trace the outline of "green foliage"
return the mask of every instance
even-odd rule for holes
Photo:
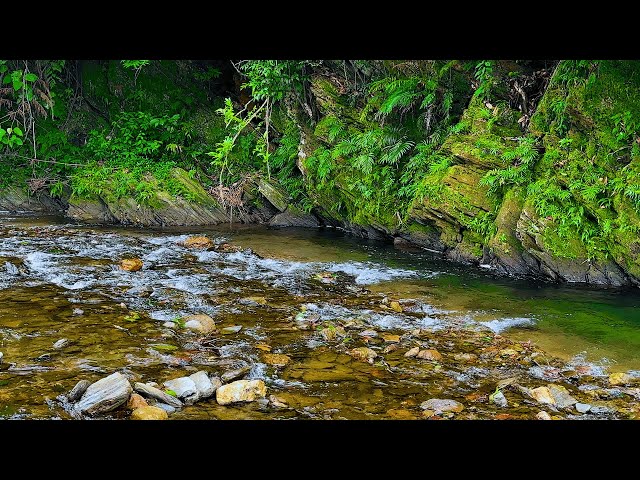
[[[488,147],[492,155],[499,156],[503,160],[509,164],[505,169],[493,169],[484,175],[480,182],[480,185],[488,186],[491,193],[504,193],[507,188],[517,185],[525,185],[531,182],[533,173],[533,169],[539,156],[536,146],[536,141],[535,137],[530,136],[519,138],[517,147],[502,150],[500,145],[496,143],[491,144],[481,143],[481,146]]]
[[[477,86],[475,90],[474,95],[482,100],[486,99],[488,96],[494,83],[494,77],[493,73],[494,69],[494,62],[489,60],[480,60],[475,67],[474,76],[477,83]]]

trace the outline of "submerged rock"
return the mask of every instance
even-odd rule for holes
[[[420,404],[420,408],[424,410],[428,410],[433,411],[436,415],[440,413],[447,412],[460,412],[464,410],[464,405],[454,400],[450,399],[430,399]]]
[[[211,316],[204,314],[196,314],[198,315],[193,315],[183,318],[184,322],[184,327],[201,333],[206,334],[213,332],[215,329],[215,322]]]
[[[127,378],[119,372],[116,372],[90,385],[80,399],[75,408],[81,413],[92,415],[108,412],[114,410],[127,402],[129,397],[132,392],[132,388]]]
[[[154,404],[154,406],[162,409],[168,413],[166,414],[171,414],[176,412],[176,408],[170,405],[160,402],[158,402]]]
[[[366,361],[372,364],[377,354],[375,351],[370,348],[366,347],[359,347],[348,351],[347,353],[353,357],[359,360]]]
[[[251,296],[249,297],[241,298],[238,302],[238,303],[249,306],[267,305],[267,301],[265,297],[261,296]]]
[[[163,409],[156,406],[143,406],[132,411],[131,420],[167,420],[168,416],[167,412]]]
[[[120,269],[125,271],[134,272],[141,270],[143,266],[143,262],[137,258],[131,259],[123,259],[120,264]]]
[[[216,390],[216,401],[221,405],[226,405],[239,402],[250,402],[266,396],[266,384],[261,380],[239,380],[220,387]]]
[[[72,389],[67,395],[67,399],[71,402],[75,402],[85,393],[87,389],[91,384],[88,380],[80,380]]]
[[[284,366],[288,364],[291,360],[289,356],[284,354],[280,354],[264,353],[263,358],[264,362],[270,365],[279,366]]]
[[[157,388],[148,384],[144,384],[138,382],[134,384],[134,390],[139,393],[150,398],[152,398],[176,408],[182,408],[183,404],[179,399],[173,396],[168,394]]]
[[[186,239],[182,244],[185,248],[204,249],[213,247],[213,243],[212,240],[205,236],[193,236]]]
[[[417,353],[416,357],[422,359],[432,361],[441,361],[443,357],[442,356],[437,350],[433,349],[428,349],[426,350],[421,350]]]

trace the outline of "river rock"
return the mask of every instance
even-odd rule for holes
[[[148,384],[144,384],[138,382],[134,384],[134,390],[139,393],[150,398],[154,399],[167,404],[176,408],[180,408],[184,405],[179,399],[173,396],[168,394],[157,388]]]
[[[288,406],[285,401],[281,398],[276,396],[277,395],[270,395],[269,397],[269,401],[272,406],[278,408],[287,408]]]
[[[370,348],[366,347],[359,347],[348,351],[347,353],[355,358],[359,360],[366,361],[372,364],[377,354],[375,351]]]
[[[182,244],[184,247],[196,249],[204,249],[209,248],[214,246],[212,240],[205,236],[193,236],[186,239]]]
[[[221,405],[226,405],[238,402],[250,402],[266,396],[266,384],[261,380],[239,380],[220,387],[216,390],[216,400]]]
[[[135,410],[142,407],[149,406],[148,402],[140,395],[137,393],[132,393],[127,403],[127,407],[132,410]]]
[[[145,406],[138,408],[133,411],[131,417],[132,420],[167,420],[168,416],[167,412],[163,409],[156,406]]]
[[[284,366],[288,364],[291,360],[289,356],[284,354],[280,354],[264,353],[263,358],[264,362],[270,365],[280,366]]]
[[[419,347],[413,347],[404,354],[405,357],[416,357],[418,354],[420,350]]]
[[[65,347],[69,344],[69,340],[65,338],[61,338],[63,339],[60,339],[53,344],[53,348],[56,349],[61,349]]]
[[[545,411],[541,411],[536,415],[536,419],[541,420],[552,420],[551,416],[546,412]]]
[[[166,381],[162,384],[167,388],[175,392],[176,396],[188,404],[197,400],[198,396],[198,389],[194,381],[188,377],[182,377]]]
[[[200,333],[207,334],[215,330],[215,322],[211,316],[204,314],[194,315],[188,316],[183,319],[185,322],[183,327],[196,331]]]
[[[238,333],[242,328],[242,326],[238,325],[234,326],[230,326],[222,328],[220,332],[225,335]]]
[[[609,383],[612,385],[617,385],[630,384],[633,379],[633,377],[632,377],[626,373],[620,372],[616,372],[618,373],[614,373],[609,376]]]
[[[127,378],[119,372],[116,372],[90,385],[77,403],[76,408],[79,412],[90,415],[109,412],[117,408],[126,403],[129,397],[132,392],[132,388]]]
[[[137,258],[131,259],[123,259],[120,264],[120,269],[125,271],[134,272],[141,270],[143,266],[143,262]]]
[[[575,408],[579,413],[584,414],[590,411],[591,409],[591,405],[577,402],[575,405]]]
[[[478,357],[475,354],[471,353],[455,353],[453,357],[456,361],[460,362],[471,363],[476,361]]]
[[[548,384],[547,387],[554,400],[555,405],[559,408],[566,408],[571,406],[577,403],[577,400],[571,396],[566,388],[560,385]]]
[[[85,393],[87,389],[91,384],[88,380],[80,380],[72,389],[67,395],[67,399],[71,402],[75,402]]]
[[[502,391],[498,390],[497,392],[490,396],[490,400],[499,407],[504,408],[508,406],[508,403],[506,398],[502,392]]]
[[[378,337],[378,333],[374,330],[370,329],[368,329],[359,333],[359,336],[367,337],[371,337],[373,338]]]
[[[442,360],[442,356],[437,350],[433,349],[428,349],[426,350],[421,350],[417,353],[416,357],[421,359],[433,361],[438,361]]]
[[[267,301],[265,297],[261,296],[251,296],[249,297],[241,298],[238,302],[238,303],[249,306],[267,305]]]
[[[550,388],[543,386],[533,389],[529,390],[530,395],[537,401],[540,403],[549,404],[553,405],[555,402],[554,398],[549,390]]]
[[[196,386],[199,399],[207,398],[213,395],[218,387],[211,380],[206,372],[201,370],[187,377],[190,378]]]
[[[223,383],[228,383],[243,377],[251,370],[251,366],[246,366],[228,371],[222,374],[221,379]]]
[[[0,364],[2,364],[3,359],[4,355],[1,351],[0,353]]]
[[[390,308],[396,312],[401,313],[403,312],[403,309],[401,305],[398,301],[391,301],[389,305]]]
[[[454,400],[450,399],[430,399],[420,404],[420,408],[424,410],[429,410],[433,411],[436,415],[445,412],[460,412],[464,409],[464,405]]]

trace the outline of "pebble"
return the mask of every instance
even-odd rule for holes
[[[367,337],[374,337],[372,338],[378,337],[378,333],[374,330],[368,329],[369,330],[365,330],[359,333],[360,336]]]
[[[0,364],[2,363],[4,355],[1,351],[0,354]]]
[[[264,362],[270,365],[279,366],[284,366],[288,364],[291,360],[289,356],[284,354],[280,354],[265,353],[263,356]]]
[[[530,390],[529,392],[534,399],[540,403],[549,404],[555,404],[555,401],[548,387],[543,386]]]
[[[619,372],[615,373],[614,373],[609,376],[609,383],[612,385],[618,385],[627,384],[631,382],[632,381],[632,377],[626,373]]]
[[[5,261],[5,268],[8,274],[15,275],[19,275],[20,273],[18,267],[17,267],[13,264],[12,263],[7,261],[6,263]]]
[[[73,315],[83,315],[85,311],[79,308],[74,308],[72,312]]]
[[[401,313],[403,312],[403,308],[402,307],[398,301],[391,301],[389,305],[391,309],[395,311],[396,312]]]
[[[417,353],[416,357],[422,359],[432,361],[438,361],[442,360],[442,356],[437,350],[433,349],[428,349],[426,350],[421,350]]]
[[[165,328],[169,328],[171,329],[175,328],[175,323],[170,321],[166,321],[168,322],[164,322],[163,325]]]

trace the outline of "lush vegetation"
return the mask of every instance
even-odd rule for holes
[[[640,154],[640,63],[631,61],[314,61],[250,60],[230,62],[184,62],[133,60],[101,62],[0,60],[0,182],[63,198],[135,199],[139,204],[154,206],[159,191],[194,202],[202,201],[176,171],[179,167],[191,179],[203,184],[223,206],[228,195],[253,190],[259,177],[283,192],[292,205],[349,223],[390,231],[436,228],[447,246],[465,245],[468,256],[479,258],[487,244],[500,253],[513,252],[525,234],[557,258],[597,260],[612,258],[629,270],[635,264],[636,238],[640,230],[640,190],[638,161]],[[516,223],[508,208],[524,210],[529,221]]]

